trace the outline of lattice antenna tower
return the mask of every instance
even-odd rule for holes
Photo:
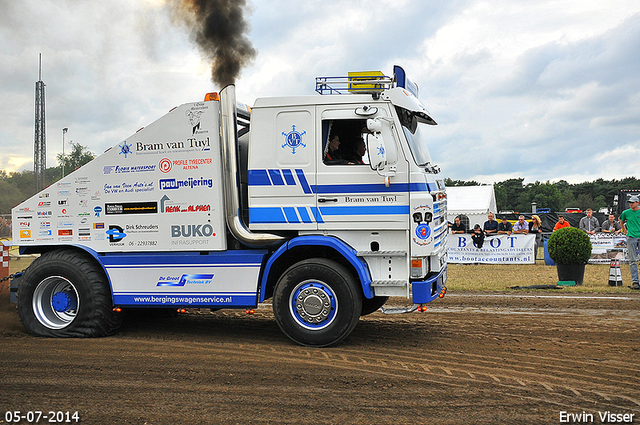
[[[34,171],[35,191],[38,192],[45,187],[46,157],[46,138],[45,115],[45,85],[41,78],[41,53],[39,56],[39,79],[36,83],[35,98],[35,126],[34,149]]]

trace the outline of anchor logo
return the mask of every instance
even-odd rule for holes
[[[127,155],[132,153],[130,148],[133,146],[130,143],[129,146],[125,140],[122,145],[119,145],[120,149],[121,147],[121,152],[118,154],[124,154],[126,159]]]
[[[306,134],[306,130],[301,133],[296,130],[296,126],[294,124],[292,127],[292,131],[288,133],[282,131],[282,134],[285,138],[285,144],[282,145],[282,148],[288,147],[292,148],[292,154],[296,154],[296,148],[302,147],[306,147],[306,144],[302,140],[302,136]]]

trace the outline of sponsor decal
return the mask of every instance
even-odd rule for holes
[[[207,131],[200,131],[201,119],[202,114],[205,112],[206,108],[203,106],[195,106],[185,111],[185,114],[188,118],[192,128],[192,135],[209,132]]]
[[[198,212],[207,212],[211,210],[210,205],[171,205],[165,207],[163,212],[167,213],[171,213]]]
[[[296,130],[296,126],[294,124],[292,127],[292,131],[288,132],[282,132],[283,137],[284,135],[285,142],[282,146],[283,149],[288,147],[288,148],[292,149],[292,154],[296,154],[296,149],[306,147],[306,145],[303,141],[303,136],[306,135],[306,131],[300,132]]]
[[[158,280],[157,286],[168,286],[181,287],[187,285],[204,285],[211,284],[214,276],[213,274],[184,274],[180,277],[174,276],[160,276]]]
[[[187,246],[204,245],[208,245],[211,237],[215,237],[216,234],[211,224],[197,225],[190,224],[192,225],[171,225],[171,231],[172,245]]]
[[[103,210],[101,206],[96,206],[94,209],[94,213],[97,218],[101,217],[100,216],[100,214]]]
[[[21,231],[20,229],[19,235],[21,239],[31,238],[31,230],[27,229],[22,229]]]
[[[19,213],[24,213],[33,212],[33,210],[32,210],[28,207],[23,207],[18,210]]]
[[[105,184],[103,188],[105,194],[117,194],[136,193],[149,192],[154,191],[154,182],[136,182],[132,184],[131,183],[111,184]]]
[[[51,206],[51,201],[40,201],[38,204],[38,208],[46,208]]]
[[[38,236],[41,237],[42,237],[52,236],[52,230],[39,230],[38,232]]]
[[[80,200],[78,205],[81,207],[86,207],[84,208],[88,207],[88,200],[84,199],[85,200]]]
[[[175,166],[182,167],[183,170],[190,170],[199,169],[200,166],[211,165],[213,161],[212,158],[196,158],[194,159],[178,159],[173,161],[171,166]]]
[[[22,228],[29,228],[31,226],[31,222],[22,221],[20,222],[19,223],[19,227]]]
[[[50,210],[48,211],[39,211],[37,212],[37,216],[40,218],[48,217],[52,217],[52,211]]]
[[[31,215],[28,215],[24,216],[18,216],[15,218],[20,220],[22,219],[27,220],[33,219],[33,216]]]
[[[40,229],[49,229],[51,226],[51,222],[49,221],[40,221],[39,226]]]
[[[78,231],[78,240],[81,241],[91,241],[91,229],[89,228],[79,228]]]
[[[159,164],[159,168],[162,173],[167,173],[171,171],[172,167],[172,161],[168,158],[164,158],[160,160]]]
[[[59,228],[63,228],[74,227],[74,222],[72,221],[60,221],[57,223],[57,227]]]
[[[161,179],[159,182],[159,186],[160,190],[166,190],[186,188],[191,189],[198,187],[205,186],[209,188],[213,188],[213,179],[207,179],[203,177],[195,178],[190,177],[184,180],[179,180],[174,178],[170,179]]]
[[[109,229],[105,232],[109,237],[109,242],[111,243],[115,243],[119,242],[124,238],[127,236],[124,232],[122,228],[122,227],[115,225],[109,225]]]
[[[159,233],[159,225],[155,224],[137,224],[131,225],[127,224],[125,227],[125,231],[127,234],[136,233]]]
[[[424,205],[413,208],[413,219],[416,221],[417,225],[413,233],[413,242],[420,246],[424,246],[428,245],[432,243],[434,239],[433,238],[432,231],[428,223],[432,219],[425,220],[424,217],[427,216],[431,217],[431,207]]]
[[[64,206],[68,205],[68,199],[60,199],[57,201],[58,205],[59,206]]]
[[[155,171],[156,165],[143,165],[129,166],[113,165],[103,166],[103,174],[107,175],[112,173],[117,174],[139,173],[142,172],[151,172]]]
[[[105,224],[101,222],[102,223],[93,223],[93,229],[103,229],[105,228]]]
[[[190,224],[184,225],[171,225],[171,238],[178,238],[182,237],[187,238],[191,237],[195,238],[198,237],[202,237],[207,238],[212,236],[216,236],[212,225],[208,224],[200,225]]]
[[[73,234],[73,229],[58,229],[58,236],[72,236]]]
[[[105,204],[105,215],[128,214],[139,214],[156,213],[158,212],[157,203],[155,200],[150,202],[142,202],[120,203],[109,203]]]
[[[178,213],[201,212],[211,212],[211,206],[207,204],[199,205],[195,205],[187,203],[179,203],[171,201],[167,195],[165,195],[160,199],[161,213]]]
[[[192,137],[182,141],[167,141],[163,142],[147,143],[140,141],[135,142],[135,146],[136,154],[149,154],[160,153],[179,152],[202,151],[210,151],[210,141],[209,137],[201,138]]]
[[[49,198],[50,194],[49,196],[49,193],[45,193],[47,192],[39,194],[39,198],[41,199],[45,198]]]
[[[71,191],[69,190],[60,190],[57,192],[58,196],[69,196],[71,195]]]
[[[75,191],[77,195],[82,196],[86,196],[89,192],[89,188],[85,186],[83,187],[77,187]]]
[[[125,159],[127,158],[127,155],[132,153],[131,150],[132,145],[127,143],[125,140],[121,145],[117,145],[121,148],[119,155],[124,155]]]

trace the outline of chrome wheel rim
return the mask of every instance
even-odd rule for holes
[[[76,287],[66,278],[59,276],[52,276],[46,278],[39,283],[34,292],[32,305],[34,313],[38,321],[44,326],[50,329],[61,329],[69,325],[76,317],[79,306],[79,299]]]
[[[298,284],[292,292],[289,301],[289,306],[292,316],[300,326],[312,330],[319,330],[327,327],[335,320],[338,309],[338,301],[332,289],[323,282],[316,280],[307,280]]]

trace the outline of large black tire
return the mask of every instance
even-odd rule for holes
[[[388,301],[389,297],[387,296],[374,296],[372,299],[363,298],[361,316],[365,316],[373,313],[379,309]]]
[[[45,253],[31,264],[22,276],[18,292],[18,312],[20,319],[28,332],[36,336],[53,337],[98,337],[112,335],[117,331],[122,323],[123,315],[113,311],[110,288],[104,272],[92,257],[80,251],[61,249]]]
[[[353,277],[345,267],[335,261],[319,258],[315,258],[298,262],[285,271],[276,284],[273,299],[273,309],[276,320],[282,331],[293,341],[306,346],[323,347],[336,344],[348,336],[356,326],[362,310],[362,295]]]

